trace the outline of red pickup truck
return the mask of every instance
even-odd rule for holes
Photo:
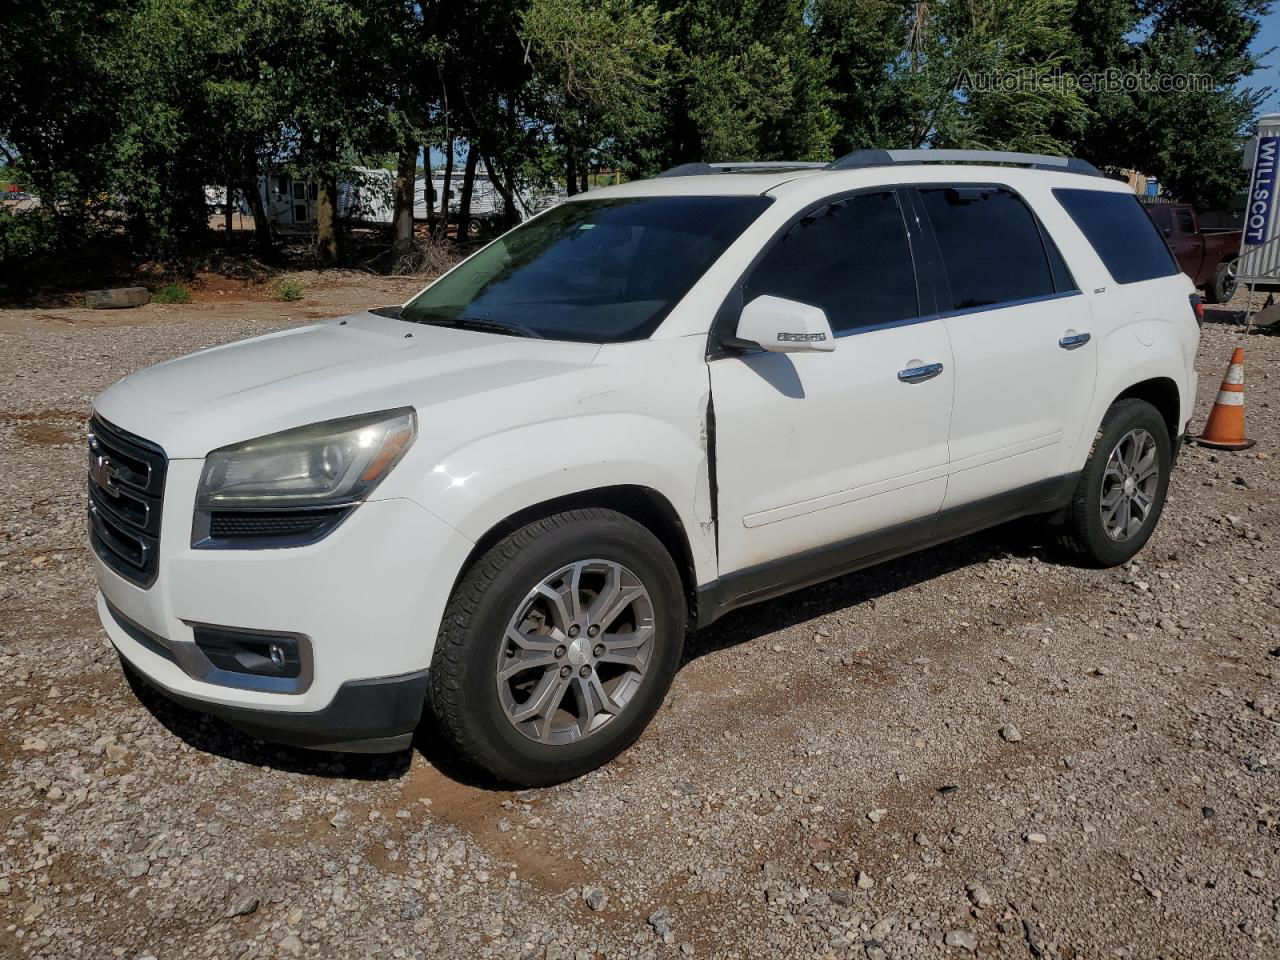
[[[1180,204],[1151,204],[1146,207],[1151,218],[1167,240],[1180,268],[1198,286],[1204,289],[1207,302],[1216,304],[1227,303],[1235,293],[1237,281],[1227,268],[1238,257],[1241,235],[1240,228],[1201,228],[1192,206]]]

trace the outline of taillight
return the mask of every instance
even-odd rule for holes
[[[1204,307],[1200,296],[1196,294],[1190,294],[1189,300],[1198,325],[1202,325],[1204,320]]]

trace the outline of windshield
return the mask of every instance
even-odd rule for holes
[[[400,319],[416,322],[465,325],[551,339],[604,343],[647,338],[686,292],[771,201],[763,196],[681,196],[585,200],[564,203],[503,236],[428,288],[404,308]]]

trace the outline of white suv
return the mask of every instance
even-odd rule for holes
[[[408,303],[203,351],[135,373],[98,396],[91,425],[89,517],[102,623],[128,669],[170,697],[272,740],[326,749],[375,751],[407,748],[426,704],[462,754],[503,780],[529,785],[562,781],[604,763],[639,737],[673,680],[687,631],[738,607],[1020,516],[1043,514],[1084,561],[1118,565],[1142,548],[1161,514],[1172,461],[1195,397],[1198,330],[1193,289],[1129,189],[1076,160],[1013,154],[863,151],[831,164],[696,165],[574,198],[507,233],[434,282]]]

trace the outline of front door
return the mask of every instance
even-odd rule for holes
[[[709,361],[714,410],[721,576],[901,526],[905,537],[921,538],[943,501],[948,459],[947,442],[954,378],[951,348],[944,323],[932,315],[931,292],[922,304],[899,196],[894,190],[853,194],[825,203],[784,229],[742,282],[741,303],[768,294],[822,307],[836,335],[836,349],[829,353],[723,355]]]

